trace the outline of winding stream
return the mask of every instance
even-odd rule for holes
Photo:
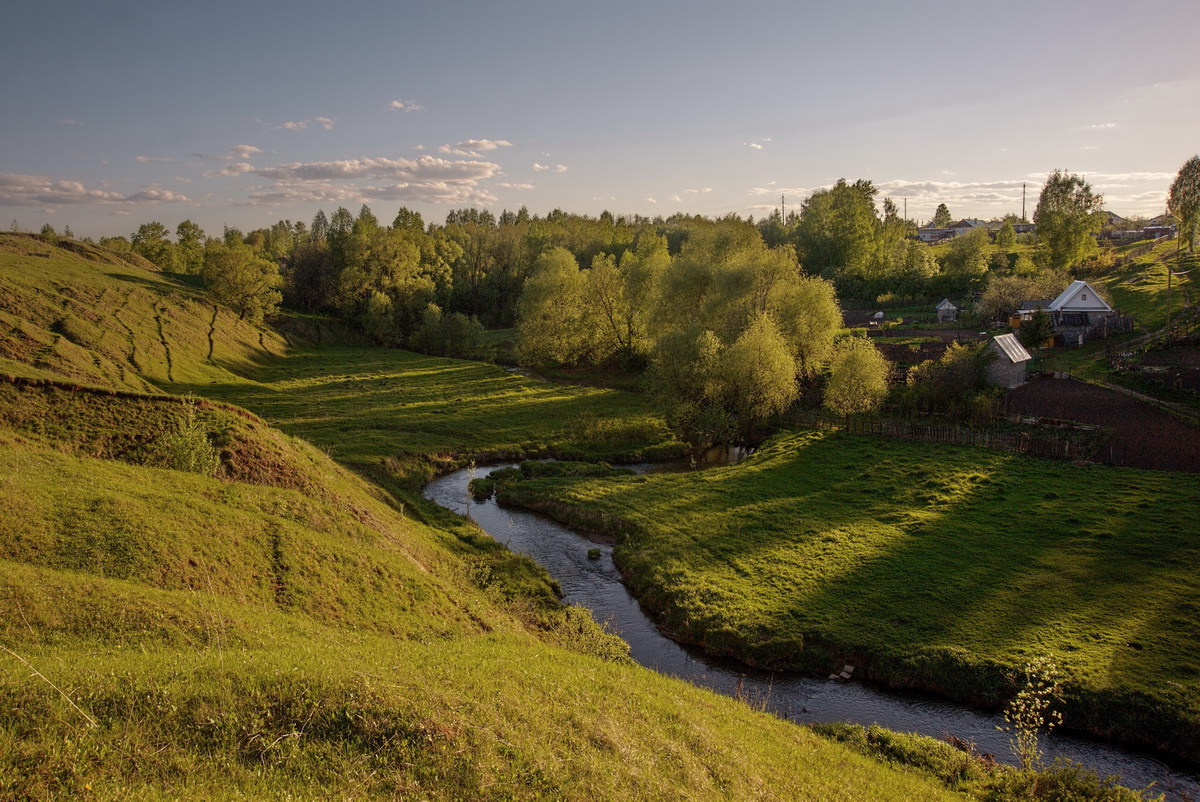
[[[467,486],[472,474],[466,469],[433,480],[424,490],[425,497],[453,511],[470,516],[496,540],[540,563],[561,585],[566,602],[591,609],[597,620],[604,621],[630,645],[631,655],[639,664],[730,696],[738,695],[792,721],[803,722],[847,721],[865,725],[876,723],[889,729],[941,738],[952,735],[1005,762],[1013,762],[1007,734],[996,729],[1005,723],[1001,717],[919,695],[875,689],[854,681],[842,682],[793,674],[766,674],[732,661],[709,657],[664,637],[644,614],[623,583],[612,559],[612,546],[598,545],[536,513],[468,499]],[[1154,784],[1154,791],[1174,800],[1200,799],[1200,774],[1172,769],[1160,761],[1109,744],[1056,734],[1041,738],[1047,762],[1059,757],[1069,758],[1106,775],[1119,775],[1123,784],[1138,789]],[[502,466],[478,467],[473,475],[481,477]],[[593,548],[601,549],[601,559],[589,559],[586,552]]]

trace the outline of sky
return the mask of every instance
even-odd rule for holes
[[[647,215],[763,216],[780,207],[796,211],[807,196],[841,178],[870,180],[912,218],[924,223],[943,202],[955,218],[1021,214],[1023,186],[1030,217],[1043,181],[1056,168],[1080,174],[1105,197],[1107,209],[1126,216],[1162,214],[1168,187],[1185,160],[1200,151],[1200,4],[1194,0],[982,2],[645,0],[493,0],[354,2],[154,2],[45,0],[6,8],[0,67],[0,220],[23,230],[69,227],[76,236],[130,235],[142,223],[193,220],[212,235],[231,225],[246,231],[365,204],[386,223],[404,206],[437,223],[459,208]]]

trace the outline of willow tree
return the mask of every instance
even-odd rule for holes
[[[888,392],[889,363],[873,342],[864,337],[853,336],[843,339],[837,346],[830,365],[830,373],[825,387],[824,406],[837,414],[846,415],[872,411],[881,405]]]
[[[1194,252],[1197,229],[1200,224],[1200,156],[1193,156],[1183,164],[1170,188],[1168,199],[1168,210],[1175,218],[1179,226],[1179,237],[1186,237],[1189,255]]]
[[[720,371],[722,401],[730,415],[744,432],[749,433],[769,418],[785,410],[797,397],[796,368],[788,343],[769,314],[761,313],[756,315],[735,342],[722,352]]]

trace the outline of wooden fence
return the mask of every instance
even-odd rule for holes
[[[896,419],[854,416],[844,417],[822,412],[796,413],[793,419],[800,425],[822,430],[844,430],[854,434],[888,437],[911,441],[983,447],[1014,453],[1061,460],[1094,460],[1109,432],[1100,427],[1082,426],[1066,422],[996,416],[996,427],[974,428],[947,423],[927,423]],[[1009,427],[999,428],[1000,423],[1008,423]]]

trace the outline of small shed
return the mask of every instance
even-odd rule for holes
[[[994,336],[987,347],[996,355],[989,363],[987,370],[987,377],[990,384],[1011,389],[1024,384],[1027,364],[1032,357],[1019,341],[1013,333]]]
[[[952,322],[956,320],[959,309],[947,298],[937,305],[938,322]]]

